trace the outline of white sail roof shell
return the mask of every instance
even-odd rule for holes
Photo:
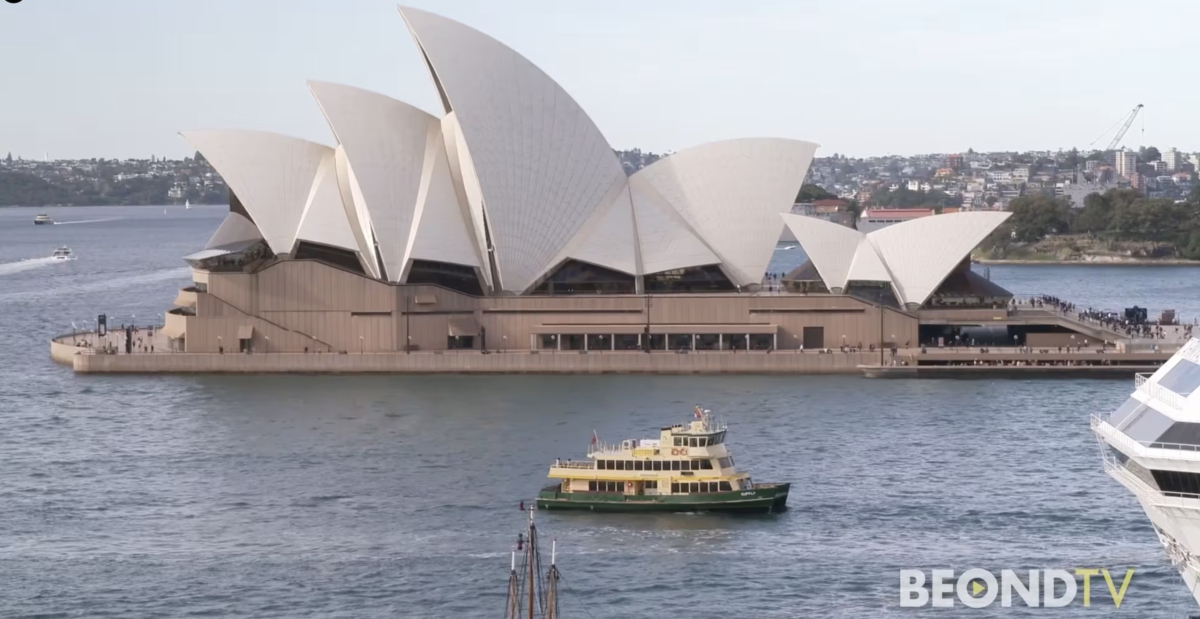
[[[648,182],[681,216],[719,258],[723,269],[733,282],[740,286],[760,284],[782,230],[779,214],[789,212],[816,150],[817,144],[795,140],[768,138],[748,138],[709,143],[684,150],[659,160],[633,175]]]
[[[398,281],[406,265],[409,243],[421,182],[430,130],[441,130],[439,119],[417,108],[383,95],[351,86],[313,81],[309,81],[309,87],[339,142],[354,173],[363,201],[368,212],[385,270],[391,281]]]
[[[891,283],[898,300],[905,305],[918,306],[924,303],[967,255],[994,230],[1009,217],[1011,212],[956,212],[911,220],[876,230],[867,234],[817,218],[788,214],[782,215],[784,222],[796,237],[827,286],[834,292],[844,290],[849,281],[886,281]]]
[[[239,213],[230,211],[203,249],[210,249],[249,241],[260,240],[262,236],[254,223]]]
[[[330,148],[313,142],[269,132],[242,130],[202,130],[181,133],[208,161],[237,196],[270,247],[276,254],[285,254],[291,251],[317,171]]]
[[[852,228],[821,219],[787,213],[781,215],[786,226],[791,230],[829,290],[835,293],[840,293],[845,289],[856,254],[863,246],[861,242],[866,242],[865,235]],[[865,246],[870,253],[875,254],[873,248],[867,242]]]
[[[358,253],[358,246],[343,204],[338,182],[334,149],[328,149],[322,161],[315,178],[299,224],[296,241],[307,241],[352,251]]]
[[[334,152],[334,158],[338,187],[342,200],[343,209],[358,249],[360,260],[369,275],[379,279],[381,275],[375,250],[375,242],[369,214],[365,206],[357,180],[345,155],[345,151],[343,145],[338,145]]]
[[[651,274],[697,266],[719,264],[720,260],[668,201],[660,195],[645,175],[634,174],[628,181],[633,205],[640,252],[642,274]]]
[[[461,205],[452,179],[446,146],[440,124],[431,126],[428,134],[420,182],[410,235],[405,253],[406,269],[413,259],[437,261],[476,267],[481,266],[481,254],[469,225],[466,212]]]
[[[448,113],[453,111],[477,173],[499,273],[493,274],[502,289],[521,293],[546,271],[597,209],[608,205],[626,181],[625,174],[610,145],[580,106],[549,76],[507,46],[478,31],[457,22],[417,9],[403,7],[399,9],[420,49]]]
[[[553,269],[565,259],[573,259],[597,265],[631,275],[638,275],[637,251],[634,245],[636,237],[630,194],[627,186],[622,188],[608,205],[596,211],[593,216],[581,229],[551,266]]]
[[[899,297],[907,304],[923,304],[953,270],[973,249],[1010,216],[1011,212],[989,211],[951,213],[919,218],[892,225],[872,232],[867,236],[891,274]]]

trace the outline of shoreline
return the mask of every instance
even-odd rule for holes
[[[973,259],[974,264],[989,265],[1025,265],[1068,266],[1200,266],[1200,261],[1183,259],[1125,259],[1103,260],[1047,260],[1025,259]]]

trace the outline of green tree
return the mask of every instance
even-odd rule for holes
[[[1018,197],[1010,202],[1009,209],[1013,214],[1008,223],[1008,228],[1015,233],[1016,240],[1024,242],[1036,242],[1048,235],[1065,233],[1069,231],[1070,203],[1063,199],[1056,199],[1040,194]]]
[[[794,200],[798,203],[803,203],[812,202],[816,200],[829,199],[834,199],[838,197],[816,184],[803,184]]]
[[[1140,149],[1138,157],[1140,161],[1147,163],[1160,160],[1161,156],[1160,150],[1153,146],[1145,147]]]

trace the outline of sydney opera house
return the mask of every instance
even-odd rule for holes
[[[193,268],[193,284],[181,290],[161,330],[177,353],[444,353],[448,351],[766,351],[902,345],[938,336],[955,323],[993,321],[1012,295],[971,271],[968,253],[1007,217],[1007,213],[969,212],[922,218],[866,234],[825,221],[788,214],[818,145],[786,138],[734,139],[685,148],[629,175],[596,124],[556,82],[511,48],[470,27],[422,10],[399,9],[441,105],[437,115],[353,86],[311,81],[310,90],[332,133],[330,146],[266,132],[235,130],[186,131],[182,134],[220,173],[230,189],[230,211],[205,247],[184,258]],[[811,260],[782,279],[764,277],[785,224],[798,239]]]

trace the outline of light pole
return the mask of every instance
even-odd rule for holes
[[[502,335],[503,344],[503,348],[502,353],[506,352],[507,350],[507,342],[508,340],[507,335]]]
[[[360,344],[360,355],[365,353],[364,352],[364,340],[363,336],[359,336]]]
[[[411,354],[412,340],[411,336],[407,336],[407,341],[406,354]]]
[[[270,340],[269,336],[264,335],[265,343],[265,353],[269,353],[270,352],[269,347]]]
[[[218,351],[219,353],[223,353],[223,341],[221,336],[217,336],[218,342]]]
[[[795,339],[797,344],[795,349],[796,353],[794,354],[799,354],[800,350],[799,334],[793,334],[793,338]]]

